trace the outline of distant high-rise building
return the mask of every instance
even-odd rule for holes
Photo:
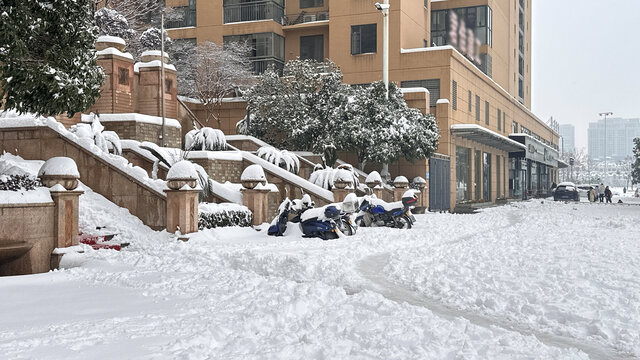
[[[560,151],[566,153],[575,153],[575,126],[568,124],[561,124],[559,127],[559,133],[561,138],[560,143]]]
[[[622,160],[633,155],[633,139],[640,136],[640,119],[610,118],[606,120],[606,128],[604,119],[596,122],[590,122],[588,130],[588,148],[589,156],[595,160],[604,160],[606,155],[610,160],[617,161]],[[605,142],[606,144],[606,153],[605,150]]]

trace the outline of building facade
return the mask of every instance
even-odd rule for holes
[[[559,126],[560,144],[560,149],[561,153],[575,153],[575,127],[570,124],[563,124]]]
[[[620,161],[633,156],[633,148],[634,146],[633,139],[640,137],[640,119],[610,118],[606,120],[601,120],[589,123],[588,134],[588,152],[591,159],[594,160],[604,161],[606,156],[607,160]]]
[[[426,176],[431,186],[449,192],[450,196],[444,204],[434,204],[433,209],[454,207],[456,203],[472,201],[493,201],[502,198],[542,193],[557,176],[559,135],[531,112],[531,0],[448,0],[444,1],[390,0],[389,79],[408,91],[423,90],[428,94],[428,111],[436,116],[441,133],[438,152],[446,165],[430,168],[429,160],[409,164],[402,162],[390,168],[391,172],[411,176]],[[247,40],[254,48],[252,58],[255,73],[263,71],[270,63],[281,68],[286,61],[298,58],[319,60],[330,59],[339,66],[348,84],[367,84],[382,79],[383,18],[375,6],[376,0],[350,1],[338,0],[265,0],[257,1],[235,0],[167,0],[168,5],[178,7],[188,15],[169,32],[172,39],[197,43],[208,41],[223,43],[228,41]],[[542,162],[537,156],[541,153],[548,159]]]

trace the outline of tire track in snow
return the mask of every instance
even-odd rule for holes
[[[381,271],[389,261],[389,252],[366,257],[359,262],[355,270],[370,283],[363,288],[380,294],[390,300],[397,302],[405,302],[412,305],[425,308],[440,316],[451,320],[462,317],[475,325],[487,328],[497,327],[509,331],[517,332],[524,336],[533,336],[548,347],[575,348],[587,354],[590,358],[606,360],[615,359],[639,359],[635,356],[627,353],[622,353],[612,348],[606,347],[596,343],[586,342],[575,338],[540,332],[525,326],[502,319],[483,315],[466,310],[461,310],[449,307],[435,300],[422,296],[411,289],[392,282]],[[521,216],[509,213],[508,224],[495,230],[504,229],[514,226],[521,220]],[[457,243],[472,238],[476,233],[464,235],[455,239],[437,244],[442,245]]]
[[[378,293],[390,300],[397,302],[405,302],[412,305],[423,307],[444,318],[451,320],[462,317],[475,325],[487,328],[496,327],[509,331],[517,332],[525,336],[534,336],[541,342],[549,347],[575,348],[586,353],[591,359],[639,359],[633,355],[619,352],[614,349],[606,347],[596,343],[590,343],[574,338],[535,331],[527,327],[504,320],[475,313],[471,311],[455,309],[447,306],[437,301],[424,297],[410,289],[392,282],[380,271],[388,263],[389,253],[368,256],[358,264],[357,270],[371,284],[365,285],[364,289]]]

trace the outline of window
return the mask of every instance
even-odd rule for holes
[[[323,6],[323,0],[300,0],[300,8],[302,9],[306,8],[321,7]]]
[[[129,69],[120,67],[118,69],[118,84],[121,85],[129,85]]]
[[[452,81],[452,108],[453,110],[457,110],[457,83],[454,79],[454,81]]]
[[[506,125],[506,112],[503,112],[502,123],[502,127],[504,132],[508,131],[507,130]]]
[[[284,66],[284,37],[277,34],[268,32],[269,33],[260,33],[240,35],[223,36],[223,43],[236,42],[247,42],[252,48],[251,59],[254,73],[259,74],[263,73],[269,65],[274,65],[280,72]]]
[[[483,153],[483,172],[482,176],[483,186],[483,199],[486,201],[491,201],[491,153]]]
[[[477,94],[475,97],[476,115],[476,121],[480,122],[480,98]]]
[[[472,111],[472,93],[469,89],[468,94],[468,111],[471,115]]]
[[[429,79],[425,80],[421,80],[401,81],[401,88],[409,88],[420,87],[425,88],[429,91],[430,95],[430,107],[435,107],[438,99],[440,99],[440,79]]]
[[[497,155],[496,156],[496,188],[497,192],[496,197],[499,198],[502,196],[501,191],[501,164],[501,157]]]
[[[512,124],[512,133],[518,133],[518,123],[514,121]]]
[[[355,25],[351,27],[351,54],[353,55],[371,53],[376,53],[377,49],[377,24],[368,24],[366,25]]]
[[[470,200],[470,182],[471,184],[470,159],[471,149],[466,147],[456,146],[456,201],[461,202]]]
[[[524,87],[523,80],[524,79],[520,78],[518,80],[518,89],[519,101],[522,102],[523,102],[524,96]]]
[[[497,124],[498,130],[502,130],[502,114],[500,109],[498,109],[497,112]]]
[[[169,95],[172,91],[173,85],[173,80],[171,79],[166,79],[165,77],[165,93],[169,93]]]
[[[175,20],[171,20],[167,21],[166,29],[167,28],[193,27],[196,26],[196,0],[188,0],[188,6],[182,6],[173,8],[176,14],[179,14]]]
[[[485,101],[485,121],[486,125],[489,125],[490,123],[490,105],[488,101]]]
[[[313,36],[300,36],[300,58],[304,60],[305,59],[309,59],[314,60],[318,62],[324,62],[324,39],[323,35],[315,35]]]

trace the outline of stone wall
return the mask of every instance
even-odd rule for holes
[[[87,150],[63,137],[55,131],[47,127],[7,128],[0,129],[0,152],[7,151],[29,160],[47,160],[52,157],[61,156],[69,157],[76,162],[80,175],[80,180],[94,191],[102,195],[118,206],[126,208],[148,226],[156,230],[164,229],[166,216],[166,196],[161,194]]]
[[[17,275],[46,272],[51,269],[51,254],[55,247],[56,236],[55,234],[54,213],[56,209],[53,202],[37,204],[0,204],[0,276]]]
[[[223,183],[228,181],[232,183],[241,183],[241,175],[244,169],[242,161],[211,159],[189,159],[194,163],[201,165],[206,171],[210,178],[218,182]]]
[[[162,129],[161,125],[129,120],[131,121],[105,121],[101,124],[108,130],[116,132],[121,139],[129,139],[141,142],[145,141],[154,143],[160,145],[160,137]],[[165,126],[165,146],[167,147],[182,148],[182,132],[180,128],[169,126]]]

